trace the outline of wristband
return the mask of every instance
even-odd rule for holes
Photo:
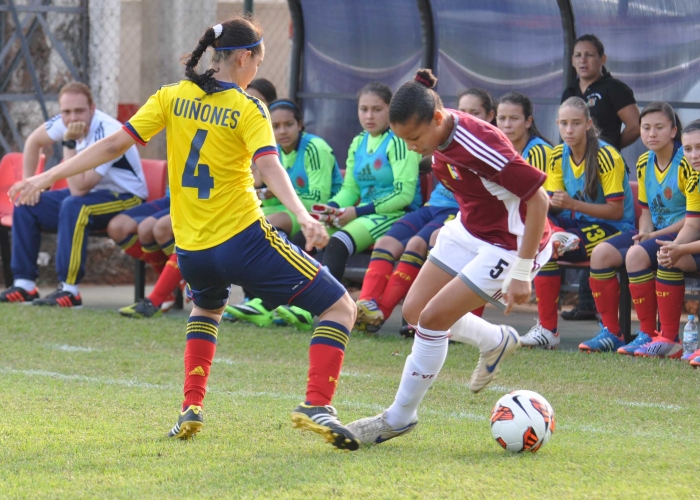
[[[513,266],[504,280],[502,287],[502,292],[507,293],[511,281],[514,279],[530,283],[531,279],[531,273],[534,263],[534,259],[524,259],[518,258]]]

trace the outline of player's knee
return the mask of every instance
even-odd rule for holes
[[[612,267],[619,267],[622,263],[622,258],[618,249],[607,243],[601,243],[596,246],[591,256],[591,267],[597,269]]]
[[[402,308],[402,313],[405,320],[410,324],[414,326],[418,324],[420,312],[419,306],[413,295],[409,292],[403,303]]]
[[[142,243],[149,243],[153,241],[154,237],[154,227],[157,220],[152,217],[147,217],[138,224],[137,232],[139,239]]]
[[[346,292],[322,314],[323,317],[330,319],[344,325],[350,330],[355,323],[357,311],[356,305],[347,292]]]
[[[418,319],[418,324],[424,328],[431,330],[436,330],[440,331],[449,329],[452,324],[446,324],[444,311],[436,304],[435,305],[431,300],[421,312]]]
[[[169,240],[173,239],[173,232],[171,220],[169,217],[163,217],[157,220],[152,228],[152,232],[153,236],[157,242],[162,243],[168,242]]]
[[[423,256],[427,255],[428,246],[424,239],[419,236],[413,236],[408,242],[406,246],[406,251],[414,253]]]
[[[60,217],[67,216],[72,216],[77,217],[80,211],[85,205],[84,197],[68,196],[62,200],[59,215]]]
[[[111,219],[107,227],[107,232],[110,238],[111,238],[118,243],[122,241],[135,232],[136,228],[136,222],[128,216],[121,214]]]
[[[629,272],[634,272],[649,268],[652,265],[648,254],[644,248],[639,245],[635,245],[628,250],[625,261],[625,266]]]

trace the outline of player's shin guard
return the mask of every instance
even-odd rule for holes
[[[450,339],[456,341],[468,344],[476,347],[482,352],[488,351],[496,348],[502,340],[502,334],[500,326],[492,324],[478,316],[472,313],[468,313],[459,319],[450,329]]]
[[[615,335],[620,335],[619,315],[620,287],[615,268],[592,269],[591,267],[590,272],[589,282],[597,310],[601,316],[603,326],[607,328],[609,332]]]
[[[656,329],[657,311],[656,285],[652,269],[648,268],[641,271],[633,272],[629,272],[629,286],[630,292],[636,313],[640,322],[640,331],[641,331],[651,336]]]
[[[557,332],[557,313],[561,281],[560,269],[556,261],[548,261],[542,268],[535,278],[534,282],[538,308],[539,320],[543,327],[552,332]]]
[[[378,301],[384,292],[394,267],[394,258],[390,252],[382,249],[375,249],[372,253],[369,265],[363,280],[362,288],[359,299],[362,300],[373,300]]]
[[[386,413],[386,420],[390,427],[397,429],[405,426],[416,420],[417,410],[422,400],[443,366],[447,354],[448,342],[448,332],[429,330],[419,324],[416,329],[412,352],[407,358],[398,391],[395,400]]]
[[[391,276],[381,297],[378,303],[378,307],[382,310],[385,318],[389,318],[393,310],[400,301],[405,298],[411,286],[415,280],[425,260],[421,255],[411,252],[405,252],[401,257],[398,266]]]
[[[117,243],[120,248],[127,254],[136,259],[142,260],[144,253],[143,249],[140,243],[136,234],[130,234],[127,238]]]
[[[680,323],[680,318],[684,301],[685,287],[684,276],[683,272],[676,268],[669,269],[659,266],[657,271],[656,286],[656,295],[662,336],[669,340],[674,341],[678,338]]]
[[[313,333],[311,340],[309,352],[309,366],[306,399],[305,404],[313,406],[330,405],[337,386],[344,357],[344,351],[349,341],[349,331],[341,324],[331,321],[321,321]]]
[[[206,391],[206,386],[211,366],[215,353],[219,323],[211,318],[203,316],[189,316],[186,332],[186,346],[184,356],[185,373],[183,410],[192,405],[203,406],[203,401]]]
[[[168,259],[164,268],[158,279],[154,288],[149,297],[154,306],[160,307],[162,303],[169,299],[174,291],[179,285],[182,277],[177,261],[177,254],[172,254]]]

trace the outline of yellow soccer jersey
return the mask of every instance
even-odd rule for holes
[[[599,180],[606,202],[625,199],[625,164],[620,154],[612,147],[607,145],[600,148],[598,155],[599,172]],[[552,151],[547,172],[548,176],[545,185],[545,189],[550,195],[559,190],[565,191],[574,198],[582,188],[585,181],[585,160],[578,165],[574,162],[573,157],[569,156],[569,166],[565,166],[573,173],[576,182],[571,182],[569,186],[565,186],[562,162],[564,144],[559,144]]]
[[[235,84],[225,84],[225,89],[208,95],[194,83],[184,80],[179,83],[161,87],[125,125],[124,129],[143,146],[165,127],[168,147],[168,171],[171,199],[171,214],[177,247],[190,251],[211,248],[234,236],[263,216],[254,188],[250,162],[266,154],[278,154],[267,108],[257,99],[247,94]]]
[[[532,166],[546,173],[547,166],[553,150],[552,146],[543,142],[535,145],[531,147],[525,160]]]
[[[689,167],[691,173],[687,180],[685,187],[686,199],[686,217],[691,218],[700,217],[700,188],[699,184],[700,178],[700,174]]]

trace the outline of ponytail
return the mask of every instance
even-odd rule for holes
[[[227,60],[236,50],[249,50],[253,56],[262,51],[263,32],[260,26],[249,18],[237,16],[225,22],[206,29],[193,52],[184,56],[181,61],[185,66],[185,76],[208,94],[210,94],[223,89],[213,76],[216,70],[210,69],[201,74],[196,73],[196,69],[203,54],[211,47],[215,50],[211,58],[212,63]]]

